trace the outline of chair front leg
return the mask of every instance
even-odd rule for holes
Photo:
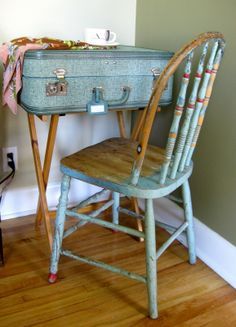
[[[187,232],[187,239],[189,256],[189,260],[190,264],[195,264],[196,262],[195,237],[193,223],[193,216],[192,207],[191,194],[188,179],[182,186],[183,201],[185,218],[188,223]]]
[[[62,180],[61,187],[61,193],[58,206],[57,215],[55,223],[55,227],[53,243],[50,268],[49,281],[50,283],[54,283],[56,281],[57,277],[58,265],[62,243],[64,230],[65,217],[65,213],[67,206],[68,196],[71,178],[69,176],[65,175],[64,175]]]
[[[146,266],[147,286],[148,296],[149,312],[151,319],[156,319],[158,315],[157,306],[157,274],[156,251],[156,245],[155,226],[155,222],[153,208],[153,199],[145,199],[145,237],[146,259]]]

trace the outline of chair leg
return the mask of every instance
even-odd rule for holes
[[[65,212],[67,207],[68,196],[71,178],[69,176],[65,175],[64,175],[62,180],[61,187],[61,193],[58,206],[57,215],[55,223],[55,227],[53,243],[51,258],[50,271],[49,276],[49,280],[50,284],[55,282],[57,278],[58,264],[59,261],[62,242],[64,229],[65,216]]]
[[[192,209],[191,194],[190,190],[189,183],[187,180],[182,186],[183,201],[184,207],[185,218],[188,223],[187,232],[187,239],[189,255],[189,260],[190,264],[195,264],[196,262],[196,257],[195,242],[195,238],[193,224],[193,214]]]
[[[119,208],[120,198],[120,194],[117,192],[113,192],[113,199],[114,201],[112,209],[112,219],[114,224],[119,224]]]
[[[156,251],[156,245],[155,228],[155,224],[153,208],[153,203],[152,199],[146,199],[145,208],[145,237],[146,259],[146,266],[147,286],[148,296],[149,314],[152,319],[156,319],[158,315],[157,306],[157,274]]]

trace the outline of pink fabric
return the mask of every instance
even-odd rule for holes
[[[22,86],[21,76],[22,76],[23,61],[25,52],[30,49],[41,49],[45,47],[45,45],[39,44],[28,44],[18,47],[17,45],[10,43],[5,43],[0,48],[0,59],[4,65],[3,84],[2,97],[2,101],[3,105],[8,105],[11,111],[16,115],[18,107],[17,100],[17,95],[20,90]]]

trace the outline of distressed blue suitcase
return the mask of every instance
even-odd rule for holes
[[[143,108],[147,104],[152,90],[153,84],[173,54],[171,52],[132,47],[128,46],[119,46],[115,49],[91,50],[31,50],[26,52],[24,60],[23,73],[22,79],[23,85],[20,97],[20,102],[26,111],[36,114],[50,114],[57,113],[64,114],[72,112],[80,112],[87,111],[91,113],[98,114],[104,113],[109,109]],[[172,88],[173,80],[171,80],[167,86],[165,91],[161,99],[161,105],[166,105],[170,104],[172,96]]]

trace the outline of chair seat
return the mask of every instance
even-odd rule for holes
[[[160,168],[164,160],[164,150],[156,146],[149,145],[146,154],[139,183],[135,186],[130,183],[130,177],[138,143],[124,138],[112,138],[86,148],[62,159],[61,162],[61,171],[65,174],[77,179],[130,196],[139,197],[151,198],[164,196],[172,190],[176,189],[186,179],[191,175],[192,169],[192,165],[182,173],[174,180],[168,179],[164,186],[158,185]]]

